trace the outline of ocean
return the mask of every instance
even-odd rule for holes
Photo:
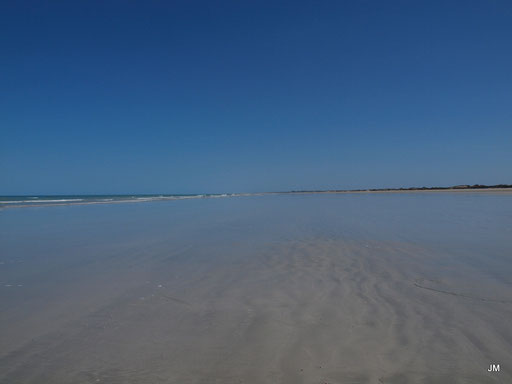
[[[36,206],[59,205],[109,204],[116,203],[130,203],[154,201],[175,200],[198,198],[228,197],[236,194],[144,194],[137,194],[135,195],[36,195],[14,196],[0,196],[0,208],[25,207]]]

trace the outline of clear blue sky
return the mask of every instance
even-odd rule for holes
[[[463,183],[512,183],[512,1],[231,1],[88,1],[3,1],[0,6],[0,194],[145,193],[247,192],[298,189],[351,188],[449,185]]]

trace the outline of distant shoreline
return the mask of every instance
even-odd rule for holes
[[[478,185],[461,185],[446,187],[419,187],[397,188],[384,188],[362,189],[332,190],[303,190],[291,191],[275,192],[278,193],[350,193],[365,192],[363,193],[374,192],[419,192],[432,191],[436,192],[443,191],[453,192],[476,191],[512,191],[512,185],[507,184],[491,185]]]
[[[324,191],[303,191],[283,192],[265,193],[255,194],[253,195],[276,194],[362,194],[366,193],[371,194],[398,193],[417,193],[428,192],[434,193],[438,192],[455,193],[474,192],[481,193],[501,192],[506,193],[512,193],[512,188],[499,188],[477,189],[452,189],[446,188],[444,189],[427,189],[423,190],[419,189],[402,190],[398,189],[366,190],[346,190]]]
[[[493,193],[512,193],[512,185],[506,185],[505,184],[488,186],[484,185],[441,187],[427,187],[393,188],[338,190],[307,190],[285,191],[250,193],[209,194],[187,195],[103,195],[75,195],[29,196],[25,195],[21,196],[0,196],[0,210],[7,208],[48,207],[54,206],[85,205],[154,202],[192,199],[240,197],[248,197],[274,195],[337,194],[390,193],[453,192],[458,193],[462,192]]]

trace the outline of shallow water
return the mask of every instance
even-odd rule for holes
[[[501,383],[512,381],[512,193],[417,192],[407,193],[307,195],[276,195],[148,202],[137,204],[113,204],[6,209],[0,212],[0,383]],[[488,372],[490,364],[500,364],[500,372]]]

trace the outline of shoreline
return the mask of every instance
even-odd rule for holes
[[[425,189],[382,189],[354,190],[343,190],[321,191],[300,191],[282,192],[278,192],[278,194],[334,194],[357,193],[407,193],[440,192],[501,192],[501,193],[505,192],[512,193],[512,188],[429,188]]]
[[[138,203],[156,202],[195,199],[229,198],[232,197],[249,197],[273,195],[306,195],[329,194],[363,194],[424,193],[483,193],[512,194],[512,187],[499,188],[485,187],[483,188],[449,188],[387,189],[349,190],[302,191],[267,192],[253,193],[240,193],[209,195],[200,195],[178,196],[172,197],[168,196],[162,197],[157,196],[144,198],[101,201],[71,201],[59,203],[44,203],[44,199],[36,203],[4,203],[0,203],[0,210],[11,208],[24,208],[35,207],[33,208],[64,206],[92,205],[103,204]]]

